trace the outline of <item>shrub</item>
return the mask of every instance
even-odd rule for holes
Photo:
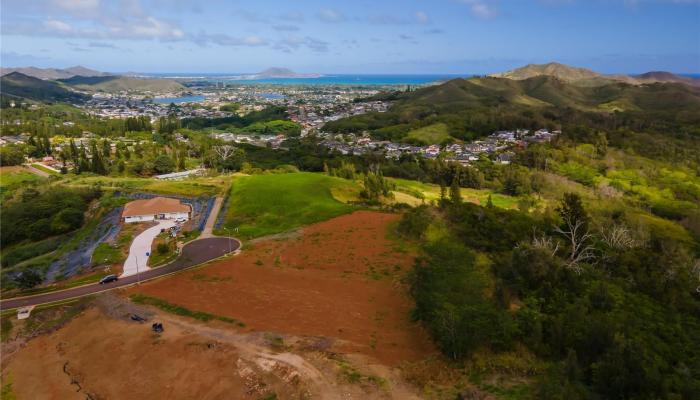
[[[169,246],[165,243],[159,243],[157,246],[156,250],[158,254],[162,255],[167,253],[169,250]]]

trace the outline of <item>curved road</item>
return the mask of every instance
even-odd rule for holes
[[[145,271],[139,274],[121,278],[117,281],[102,285],[96,283],[53,292],[24,297],[7,299],[0,301],[0,310],[4,310],[59,301],[98,293],[118,288],[132,285],[140,281],[146,281],[196,266],[223,256],[239,249],[242,244],[237,239],[224,237],[210,237],[195,240],[186,244],[182,249],[182,254],[170,264]]]

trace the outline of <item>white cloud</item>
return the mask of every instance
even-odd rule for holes
[[[324,53],[329,51],[328,43],[322,40],[306,36],[306,37],[291,35],[275,43],[273,48],[279,50],[289,53],[293,50],[296,50],[305,47],[317,53]]]
[[[100,6],[100,0],[51,0],[51,4],[56,8],[65,11],[74,15],[80,15],[84,16],[95,15],[98,13]]]
[[[73,32],[73,28],[68,24],[62,21],[51,19],[53,20],[48,20],[44,22],[44,28],[51,32],[54,32],[63,34],[67,34]]]
[[[299,31],[300,29],[298,26],[294,25],[287,25],[281,24],[279,25],[273,25],[272,28],[278,31]]]
[[[416,20],[421,24],[426,24],[430,22],[430,18],[429,18],[428,14],[423,11],[417,11],[415,14]]]
[[[221,46],[233,47],[240,46],[250,46],[254,47],[261,46],[266,46],[268,43],[264,38],[253,35],[241,37],[237,37],[224,34],[208,34],[203,32],[196,35],[191,36],[191,39],[196,43],[202,46],[205,46],[209,44],[215,44]]]
[[[499,13],[497,8],[495,5],[493,0],[459,0],[460,2],[469,6],[472,15],[477,18],[484,19],[490,19],[496,17]]]
[[[319,11],[318,16],[321,21],[331,23],[344,22],[346,19],[345,15],[341,12],[336,10],[330,9],[323,9]]]

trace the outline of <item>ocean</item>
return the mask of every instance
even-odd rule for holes
[[[211,82],[223,82],[229,84],[266,84],[289,85],[355,85],[362,86],[375,85],[379,86],[388,85],[417,85],[463,77],[474,76],[469,74],[400,74],[341,74],[323,75],[319,77],[307,78],[276,78],[242,79],[243,75],[235,74],[213,74],[191,73],[155,73],[144,75],[153,77],[182,79]]]

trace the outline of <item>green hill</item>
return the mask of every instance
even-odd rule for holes
[[[0,95],[7,98],[22,99],[45,102],[63,102],[78,103],[86,100],[89,96],[70,90],[53,81],[46,81],[17,72],[13,72],[0,77]]]
[[[490,75],[496,77],[518,80],[528,79],[539,76],[552,76],[568,82],[600,78],[602,75],[588,69],[573,67],[558,63],[554,62],[546,64],[530,64],[523,67],[502,73]]]
[[[176,81],[168,79],[154,79],[140,78],[112,75],[114,76],[76,76],[66,79],[61,79],[60,82],[78,89],[90,91],[108,92],[137,91],[170,92],[183,90],[186,88]]]
[[[550,76],[575,85],[588,87],[597,86],[602,86],[617,82],[621,82],[636,85],[655,83],[659,82],[676,83],[680,83],[693,86],[700,86],[700,79],[691,78],[679,76],[669,72],[661,71],[655,71],[649,72],[639,75],[606,75],[598,73],[588,69],[574,67],[554,62],[546,64],[530,64],[520,68],[505,72],[491,75],[491,77],[496,77],[517,80],[522,80],[542,76]]]
[[[237,228],[239,237],[249,238],[288,231],[306,225],[326,220],[353,211],[353,207],[336,200],[352,193],[357,194],[360,189],[353,181],[312,173],[289,173],[284,174],[258,175],[239,177],[234,180],[224,223],[224,227],[231,229]]]
[[[387,113],[368,113],[331,122],[325,125],[324,130],[335,132],[356,132],[366,130],[371,131],[376,137],[394,140],[404,140],[410,135],[411,140],[416,141],[416,130],[438,123],[446,124],[448,135],[458,139],[470,139],[499,129],[553,127],[576,123],[603,124],[614,123],[616,113],[633,113],[637,121],[653,118],[653,124],[695,121],[700,121],[700,88],[676,83],[656,83],[636,85],[613,81],[603,85],[583,85],[573,84],[552,76],[542,75],[520,80],[492,77],[451,80],[440,85],[431,86],[416,91],[386,94],[383,98],[396,101]]]

